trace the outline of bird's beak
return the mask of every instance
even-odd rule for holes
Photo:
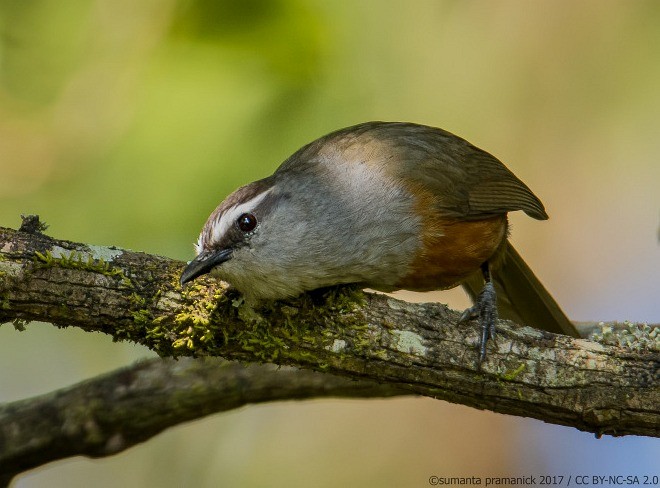
[[[201,275],[208,273],[216,266],[230,259],[232,254],[232,249],[222,249],[220,250],[203,252],[191,261],[184,270],[180,278],[180,284],[183,285]]]

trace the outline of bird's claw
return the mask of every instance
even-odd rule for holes
[[[486,358],[486,346],[489,339],[494,339],[496,334],[496,323],[498,318],[496,294],[494,286],[492,282],[487,282],[475,302],[473,306],[465,310],[459,319],[459,324],[478,318],[481,328],[480,353],[480,363]]]

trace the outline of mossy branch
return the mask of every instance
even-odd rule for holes
[[[117,340],[127,340],[147,346],[162,356],[219,356],[232,360],[290,365],[388,385],[394,389],[514,415],[527,416],[600,434],[660,436],[660,356],[655,328],[642,328],[634,349],[559,336],[501,321],[497,340],[489,348],[487,360],[479,366],[476,344],[479,336],[477,325],[455,326],[459,314],[440,304],[415,305],[349,288],[328,290],[273,304],[255,312],[242,305],[240,296],[227,289],[224,283],[204,278],[182,290],[177,281],[184,264],[170,259],[108,247],[99,247],[53,239],[37,231],[23,232],[0,228],[0,322],[13,321],[19,328],[30,319],[107,333]]]

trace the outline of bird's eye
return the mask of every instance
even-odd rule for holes
[[[244,213],[239,216],[236,222],[240,230],[244,232],[250,232],[255,229],[257,223],[257,219],[253,214],[249,213]]]

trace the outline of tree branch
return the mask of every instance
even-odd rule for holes
[[[239,297],[221,282],[200,279],[182,291],[177,282],[183,263],[161,257],[52,239],[37,231],[23,232],[0,228],[0,321],[13,320],[18,328],[24,320],[37,320],[111,334],[116,340],[128,340],[145,345],[163,356],[219,356],[234,360],[286,364],[385,384],[415,393],[503,413],[531,417],[600,434],[658,436],[660,432],[659,354],[656,334],[638,343],[644,346],[634,350],[551,334],[501,321],[497,341],[489,346],[488,358],[480,368],[476,346],[479,334],[476,325],[455,326],[459,314],[440,304],[413,305],[384,296],[343,288],[308,294],[293,300],[271,304],[255,312],[242,305]]]
[[[145,441],[169,427],[210,414],[237,408],[250,403],[318,397],[383,397],[411,394],[388,385],[353,381],[335,376],[271,365],[243,365],[214,358],[172,360],[156,358],[139,362],[129,367],[45,395],[0,406],[0,483],[7,482],[17,474],[52,461],[78,455],[101,457],[112,455]]]

